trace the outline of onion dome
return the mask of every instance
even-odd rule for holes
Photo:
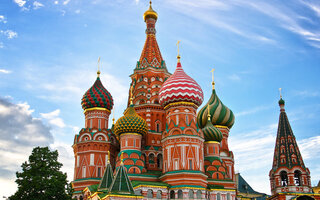
[[[201,88],[196,81],[186,74],[183,69],[180,62],[180,56],[178,56],[178,61],[176,69],[174,73],[165,81],[160,89],[159,94],[160,99],[159,100],[160,104],[164,107],[170,103],[179,102],[190,102],[196,104],[196,106],[200,106],[203,101],[203,92]]]
[[[279,101],[278,100],[279,105],[284,105],[285,103],[285,102],[281,97]]]
[[[98,75],[96,80],[92,87],[86,91],[87,92],[83,95],[81,103],[83,109],[85,110],[91,108],[97,107],[104,108],[108,109],[109,111],[112,109],[113,105],[113,99],[111,94],[105,88],[100,80],[99,74],[101,73],[98,70]]]
[[[155,12],[152,8],[151,4],[153,3],[150,1],[149,9],[145,12],[143,16],[145,22],[147,18],[152,18],[156,20],[157,20],[158,16],[157,12]]]
[[[198,113],[197,119],[199,128],[203,128],[206,125],[207,121],[208,112],[206,108],[207,108],[208,104],[210,107],[210,115],[212,116],[211,121],[213,125],[228,126],[226,127],[230,128],[234,125],[235,117],[233,113],[228,107],[224,105],[218,97],[214,88],[214,81],[213,84],[212,94],[208,102],[207,103]]]
[[[209,113],[207,122],[204,128],[202,128],[202,129],[204,136],[205,141],[214,141],[221,142],[221,141],[223,137],[223,136],[220,130],[214,126],[213,125],[211,122],[210,115],[210,113]],[[208,104],[208,108],[209,110],[209,106]]]
[[[131,102],[131,104],[125,111],[123,116],[117,120],[117,121],[114,126],[114,131],[117,136],[118,136],[124,133],[138,133],[142,135],[144,135],[146,134],[148,130],[146,121],[141,117],[137,114],[134,108],[134,106]]]

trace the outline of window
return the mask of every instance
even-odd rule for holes
[[[90,128],[92,128],[92,119],[90,119]]]
[[[183,194],[182,190],[178,190],[178,199],[183,199]]]
[[[175,165],[173,166],[175,166],[175,170],[178,170],[178,162],[177,158],[174,162]]]
[[[192,160],[193,159],[189,159],[189,170],[193,170],[192,165],[193,165]]]
[[[217,195],[217,200],[221,200],[221,194],[219,192]]]
[[[150,154],[149,155],[149,163],[154,163],[154,154],[152,153]]]
[[[83,166],[82,173],[82,178],[85,178],[86,176],[86,166]]]
[[[133,147],[136,147],[136,140],[133,140]]]
[[[170,191],[170,199],[175,199],[175,193],[172,189],[172,191]]]
[[[189,190],[188,197],[190,199],[194,199],[194,191],[193,190]]]
[[[98,129],[101,129],[101,119],[98,119]]]
[[[188,115],[186,115],[186,124],[190,123],[188,122],[189,120],[188,119]]]
[[[281,182],[281,186],[287,186],[288,185],[288,181],[287,172],[286,171],[282,171],[280,172]]]
[[[231,196],[230,193],[227,193],[227,200],[231,200]]]
[[[150,189],[148,189],[147,194],[147,198],[153,198],[153,191]]]
[[[160,124],[158,123],[156,123],[156,132],[160,132]]]
[[[197,192],[197,199],[201,199],[201,195],[202,197],[201,192],[199,189]]]
[[[294,182],[296,186],[301,186],[301,172],[299,170],[295,170],[294,173]]]
[[[101,167],[98,167],[97,172],[97,177],[100,178],[101,176]]]
[[[90,165],[94,165],[94,154],[90,154]]]
[[[160,190],[158,190],[156,196],[157,199],[162,199],[162,191]]]
[[[158,154],[157,159],[157,167],[158,169],[162,169],[162,163],[163,161],[162,154]]]
[[[180,116],[176,115],[176,125],[180,124],[179,123],[179,117]]]

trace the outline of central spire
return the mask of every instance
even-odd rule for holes
[[[146,35],[146,39],[143,50],[140,57],[139,61],[137,63],[136,70],[139,69],[145,69],[149,67],[151,67],[157,69],[165,69],[167,72],[166,66],[161,54],[156,38],[156,30],[155,25],[157,21],[158,17],[158,15],[153,9],[151,5],[151,0],[150,2],[149,9],[144,13],[143,17],[146,24],[146,29],[145,31]]]

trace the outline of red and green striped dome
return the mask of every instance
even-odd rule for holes
[[[100,76],[99,78],[98,76],[95,82],[92,87],[88,89],[84,95],[83,95],[81,103],[82,107],[84,110],[95,107],[105,108],[109,110],[110,111],[113,107],[113,99],[111,94],[105,88],[100,80]]]
[[[208,120],[204,128],[202,128],[202,130],[204,135],[205,141],[214,141],[221,142],[221,141],[223,137],[222,133],[221,132],[218,128],[214,127],[212,123],[211,124],[211,120]]]

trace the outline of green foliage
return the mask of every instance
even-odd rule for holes
[[[16,182],[18,184],[18,188],[17,192],[13,195],[9,197],[10,200],[31,199],[43,200],[54,199],[63,200],[67,200],[71,199],[71,195],[72,191],[69,186],[67,181],[67,177],[66,173],[61,172],[60,169],[62,165],[58,160],[58,151],[50,151],[48,147],[37,147],[33,149],[32,153],[29,157],[29,161],[24,162],[21,166],[22,168],[22,172],[16,172],[17,177]]]

